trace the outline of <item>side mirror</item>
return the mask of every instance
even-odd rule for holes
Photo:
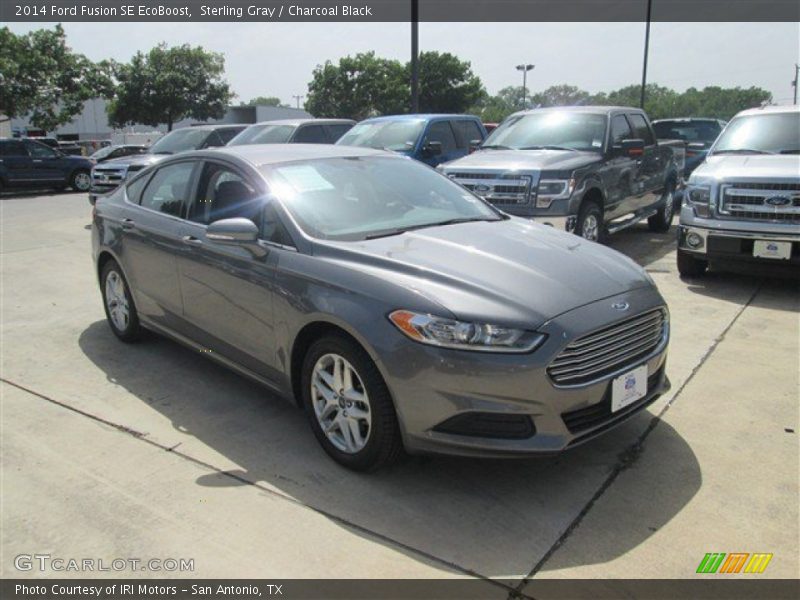
[[[479,148],[483,141],[483,140],[478,139],[474,139],[469,142],[469,152],[471,153],[475,151]]]
[[[258,228],[251,220],[244,218],[229,218],[215,221],[208,226],[206,233],[206,238],[219,243],[244,245],[256,243],[258,238]]]
[[[686,156],[691,157],[696,156],[700,152],[704,151],[706,148],[706,144],[703,142],[693,142],[687,144],[685,149],[686,151]]]
[[[640,139],[624,139],[619,147],[622,154],[633,158],[637,158],[642,156],[644,152],[645,144],[644,140]]]
[[[427,141],[423,147],[422,152],[424,157],[430,157],[437,156],[442,154],[442,143],[437,141]]]

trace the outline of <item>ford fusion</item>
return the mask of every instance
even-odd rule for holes
[[[332,458],[351,469],[372,470],[391,463],[405,452],[505,457],[557,452],[596,436],[641,410],[668,388],[665,367],[669,328],[669,311],[649,276],[628,258],[601,245],[505,214],[446,177],[413,160],[378,150],[336,146],[279,144],[192,152],[170,157],[141,172],[94,206],[93,252],[108,323],[119,340],[132,343],[145,328],[173,338],[302,405],[318,442]]]

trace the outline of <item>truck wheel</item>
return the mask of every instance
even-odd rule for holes
[[[89,171],[83,170],[77,170],[72,175],[70,179],[70,187],[74,190],[80,192],[87,192],[91,186],[91,179]]]
[[[690,253],[679,249],[677,252],[677,265],[679,273],[681,277],[699,277],[705,274],[708,267],[708,261],[703,259],[699,259]]]
[[[602,210],[596,202],[592,201],[584,201],[579,211],[575,233],[587,240],[599,243],[605,242],[605,229]]]
[[[648,219],[648,225],[650,230],[654,232],[661,233],[668,232],[671,226],[674,215],[674,203],[675,205],[674,185],[670,183],[662,196],[662,203],[657,213]]]

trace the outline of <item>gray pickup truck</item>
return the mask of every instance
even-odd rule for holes
[[[740,261],[781,264],[796,268],[800,263],[800,106],[774,106],[743,111],[734,117],[713,145],[705,161],[692,174],[688,182],[680,215],[677,262],[681,276],[699,276],[705,273],[710,260],[726,259]]]
[[[682,141],[658,140],[645,113],[636,108],[579,106],[537,109],[516,113],[507,118],[474,153],[438,167],[448,176],[509,214],[528,218],[572,232],[592,241],[603,241],[604,237],[646,218],[652,231],[663,232],[669,230],[674,214],[675,192],[682,181],[685,154]]]

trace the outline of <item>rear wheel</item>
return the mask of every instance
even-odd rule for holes
[[[584,201],[579,211],[575,232],[578,235],[590,241],[601,243],[605,240],[605,228],[603,220],[603,214],[599,205],[593,201]]]
[[[141,328],[138,317],[129,288],[120,268],[116,261],[110,259],[103,267],[101,274],[101,288],[105,312],[109,325],[116,336],[124,342],[132,342],[138,340],[141,335]]]
[[[74,172],[70,179],[70,187],[74,190],[80,192],[87,192],[91,186],[91,179],[89,171],[83,170],[79,170]]]
[[[402,441],[391,396],[376,366],[367,353],[353,341],[343,336],[329,335],[315,342],[309,349],[304,360],[301,380],[303,402],[312,430],[325,451],[337,462],[350,469],[361,471],[375,470],[395,462],[402,453]]]
[[[674,215],[674,206],[675,200],[674,185],[670,183],[662,196],[662,201],[657,213],[648,219],[648,225],[651,231],[659,233],[663,233],[668,232],[671,226]]]
[[[708,267],[708,261],[706,260],[697,258],[690,253],[679,249],[677,252],[677,265],[679,273],[682,277],[698,277],[704,275]]]

